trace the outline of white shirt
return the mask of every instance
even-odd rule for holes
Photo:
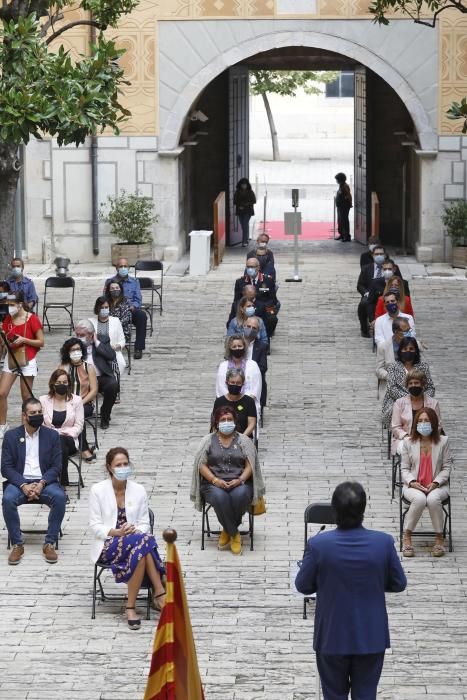
[[[379,345],[393,336],[392,324],[394,319],[390,317],[388,313],[376,318],[374,330],[374,335],[375,343]],[[410,315],[399,311],[398,318],[407,318],[409,325],[414,337],[416,336],[414,321],[413,317]]]
[[[25,463],[23,476],[26,480],[41,479],[42,477],[42,473],[40,468],[39,455],[39,436],[40,428],[30,436],[27,430],[25,430]]]
[[[95,364],[93,358],[93,354],[92,352],[93,348],[92,343],[87,349],[87,356],[86,360],[88,364],[94,366],[96,372],[96,376],[100,376],[100,372],[98,368]]]

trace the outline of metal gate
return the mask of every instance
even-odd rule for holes
[[[366,68],[362,66],[355,69],[355,160],[354,171],[355,175],[354,208],[354,238],[360,242],[366,243],[370,224],[368,207],[369,203],[367,188],[367,91]]]
[[[229,69],[229,183],[228,212],[229,222],[228,229],[229,233],[228,244],[234,245],[242,242],[242,235],[233,204],[233,198],[237,181],[243,177],[249,177],[249,73],[248,68],[241,66],[236,66]]]

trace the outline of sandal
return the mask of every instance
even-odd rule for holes
[[[445,552],[445,549],[443,545],[439,543],[435,543],[432,549],[431,553],[433,557],[440,557],[444,556]]]
[[[139,629],[141,625],[141,619],[137,618],[139,619],[133,620],[127,620],[128,625],[130,629]],[[133,607],[126,607],[126,610],[134,610],[137,608]]]
[[[415,551],[413,545],[410,543],[405,543],[403,544],[402,555],[405,557],[410,557],[410,558],[415,556]]]
[[[163,598],[166,594],[165,590],[164,592],[159,594],[152,597],[152,605],[153,609],[161,613],[165,604],[165,601],[163,605],[162,605],[158,602],[156,602],[158,598]]]

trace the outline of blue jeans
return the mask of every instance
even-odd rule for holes
[[[242,231],[242,244],[247,245],[249,241],[249,222],[252,214],[246,213],[240,213],[237,215]]]
[[[46,504],[50,509],[48,521],[48,529],[45,539],[45,543],[53,544],[58,540],[61,524],[65,513],[66,499],[65,493],[58,483],[55,482],[46,486],[42,491],[38,500],[32,501],[34,503]],[[4,491],[2,503],[3,515],[12,544],[23,544],[23,540],[20,525],[20,521],[18,511],[18,506],[29,503],[26,497],[18,487],[12,484],[8,484]]]

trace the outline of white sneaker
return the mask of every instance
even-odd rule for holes
[[[8,424],[3,424],[5,425],[0,425],[0,439],[3,439],[5,433],[8,429],[9,428]]]

